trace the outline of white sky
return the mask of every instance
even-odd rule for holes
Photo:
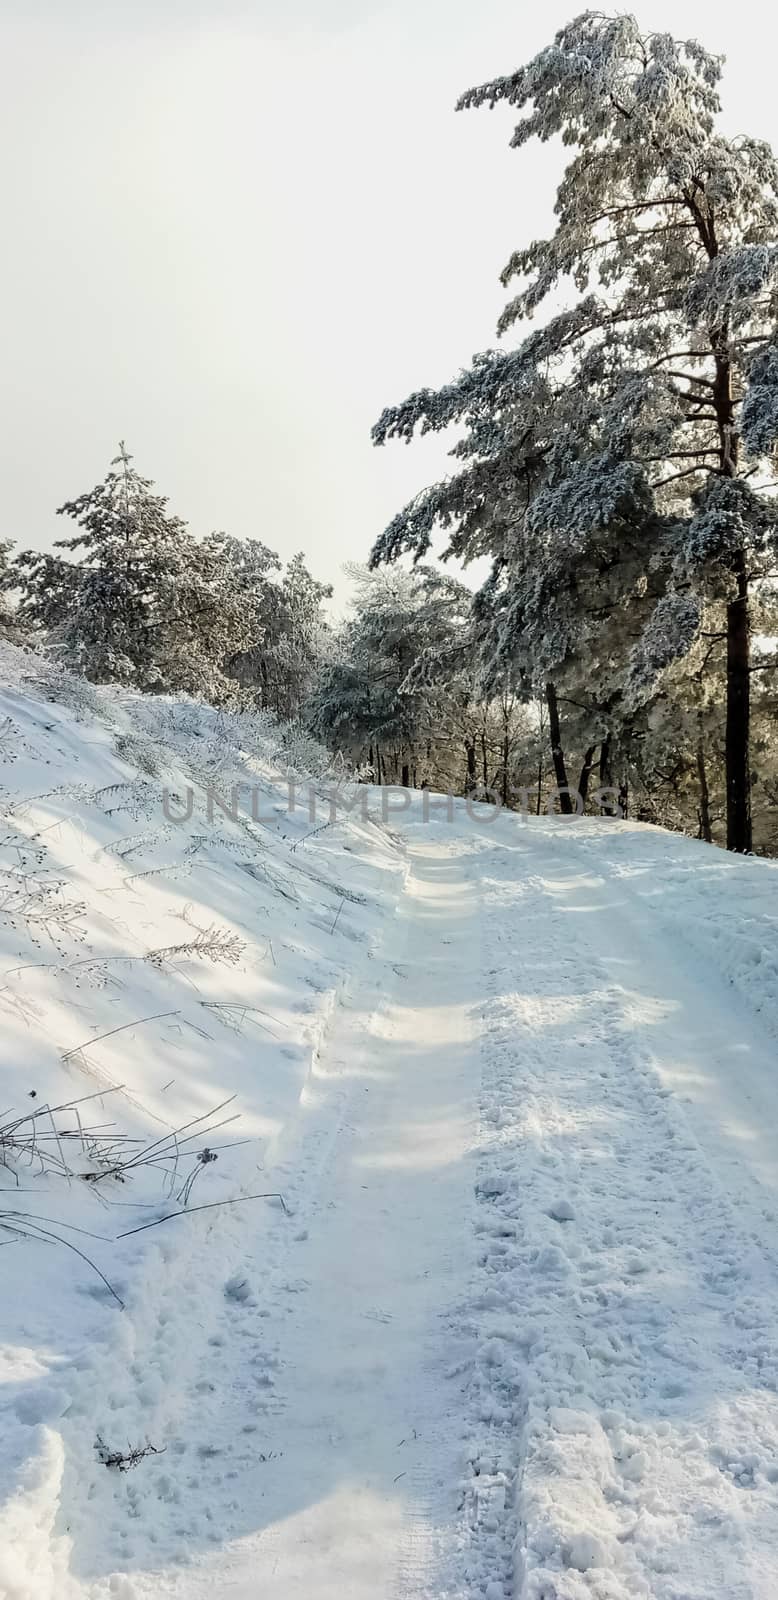
[[[505,297],[497,277],[511,249],[548,228],[560,155],[546,146],[509,151],[510,113],[453,113],[458,92],[528,60],[580,8],[571,0],[244,0],[0,0],[0,156],[3,208],[2,536],[39,546],[72,531],[53,515],[55,506],[102,478],[120,437],[198,535],[216,528],[263,539],[286,558],[302,547],[315,573],[345,591],[341,562],[363,558],[393,511],[445,466],[440,440],[373,450],[368,431],[383,405],[450,378],[475,350],[495,344],[494,326]],[[763,2],[641,0],[635,7],[644,26],[693,35],[728,57],[724,96],[728,127],[778,141],[774,59],[776,29]]]

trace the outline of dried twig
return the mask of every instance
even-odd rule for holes
[[[284,1022],[261,1008],[242,1002],[201,1001],[197,1003],[205,1009],[214,1012],[227,1026],[231,1026],[234,1031],[239,1031],[231,1020],[229,1014],[235,1011],[241,1014],[241,1020],[250,1012],[253,1018],[255,1013],[269,1017],[281,1027],[288,1027]],[[279,1037],[266,1024],[256,1021],[256,1025],[275,1038]],[[227,1013],[226,1017],[220,1014]]]
[[[213,1121],[219,1112],[235,1101],[233,1095],[202,1115],[166,1133],[149,1144],[143,1145],[125,1158],[116,1158],[97,1171],[79,1174],[84,1181],[95,1185],[108,1177],[122,1183],[141,1167],[158,1167],[166,1172],[171,1193],[175,1184],[179,1163],[183,1159],[195,1159],[196,1165],[184,1184],[182,1192],[190,1193],[192,1184],[199,1171],[215,1157],[212,1146],[204,1151],[190,1151],[185,1148],[191,1141],[204,1135],[208,1136],[238,1119],[238,1113]],[[202,1159],[207,1152],[209,1160]]]
[[[63,1238],[49,1229],[41,1226],[37,1218],[29,1214],[12,1211],[2,1211],[0,1215],[0,1230],[5,1231],[17,1238],[56,1243],[72,1251],[96,1273],[123,1311],[124,1303],[107,1278],[93,1260],[69,1240]]]
[[[164,1447],[156,1447],[147,1440],[146,1444],[142,1447],[132,1447],[128,1445],[127,1451],[111,1450],[98,1434],[94,1447],[101,1463],[112,1469],[122,1472],[127,1472],[136,1466],[144,1459],[150,1455],[156,1455],[164,1452]]]
[[[62,1053],[62,1060],[66,1062],[72,1057],[100,1042],[130,1028],[140,1026],[153,1021],[180,1015],[180,1009],[154,1015],[133,1020],[83,1042],[78,1046]]]
[[[263,1193],[236,1197],[170,1213],[115,1236],[118,1240],[159,1225],[175,1218],[184,1216],[188,1217],[201,1210],[218,1208],[228,1205],[268,1198],[278,1199],[286,1215],[290,1215],[289,1209],[282,1194],[278,1192],[265,1192]]]
[[[221,929],[215,925],[197,930],[195,938],[185,943],[150,951],[144,959],[158,968],[164,963],[189,956],[204,960],[231,965],[235,965],[239,962],[245,948],[245,944],[238,934],[228,929]]]

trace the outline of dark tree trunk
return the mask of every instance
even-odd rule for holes
[[[383,781],[382,772],[382,761],[380,747],[376,743],[376,779],[378,786],[381,786]]]
[[[510,745],[508,733],[506,729],[502,747],[501,801],[503,806],[507,808],[509,796],[509,767]]]
[[[726,751],[727,849],[739,853],[749,853],[752,847],[752,830],[750,782],[750,634],[748,578],[746,550],[740,549],[733,555],[731,565],[737,594],[727,604],[727,666]],[[729,325],[726,321],[712,331],[711,340],[715,366],[713,397],[720,443],[720,472],[724,477],[735,478],[738,466],[739,440],[736,429],[729,336]],[[719,254],[715,239],[709,252],[711,256]]]
[[[731,852],[748,853],[752,848],[752,830],[749,749],[750,702],[750,634],[747,575],[744,552],[738,551],[734,562],[738,594],[727,606],[727,705],[726,738],[727,847]]]
[[[709,791],[703,735],[701,729],[698,738],[696,757],[700,796],[699,818],[700,822],[700,837],[708,843],[712,843],[712,830]]]
[[[408,762],[403,762],[401,770],[401,786],[405,788],[410,788],[410,766]]]
[[[600,748],[599,765],[599,778],[601,786],[607,786],[611,785],[612,772],[611,767],[611,738],[608,734],[603,741]]]
[[[465,788],[465,793],[469,794],[473,792],[477,785],[476,744],[475,735],[466,736],[464,742],[467,762]]]
[[[560,792],[560,808],[563,815],[571,815],[574,809],[568,786],[564,754],[561,742],[561,732],[556,691],[552,682],[547,682],[546,687],[546,699],[549,715],[549,730],[551,751],[557,787]]]
[[[592,772],[594,767],[594,759],[596,751],[596,745],[588,747],[586,751],[579,779],[578,792],[581,798],[582,806],[585,812],[588,795],[588,790]]]

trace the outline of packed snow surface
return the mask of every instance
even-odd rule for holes
[[[340,787],[353,809],[330,818],[324,795],[334,781],[317,752],[262,719],[228,717],[185,703],[96,693],[9,651],[0,708],[3,832],[0,854],[1,1128],[34,1115],[35,1140],[0,1143],[0,1593],[11,1600],[770,1600],[778,1593],[778,960],[775,868],[631,823],[497,816],[482,807]],[[240,782],[255,788],[236,817],[205,799]],[[314,768],[319,808],[310,815],[304,765]],[[289,808],[289,769],[306,797]]]

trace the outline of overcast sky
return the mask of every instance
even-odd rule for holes
[[[368,430],[384,404],[451,377],[475,350],[495,344],[494,326],[504,298],[497,274],[514,247],[548,228],[560,155],[546,146],[509,151],[510,113],[453,114],[454,99],[466,86],[510,71],[541,47],[578,8],[571,0],[231,0],[1,0],[0,161],[3,167],[2,536],[40,546],[69,531],[54,515],[55,506],[102,478],[120,437],[194,530],[260,537],[286,557],[303,548],[315,573],[343,589],[342,562],[362,558],[394,510],[438,471],[445,460],[439,440],[373,450]],[[644,26],[697,36],[728,58],[724,95],[728,127],[778,141],[773,23],[765,3],[643,0],[635,7]]]

